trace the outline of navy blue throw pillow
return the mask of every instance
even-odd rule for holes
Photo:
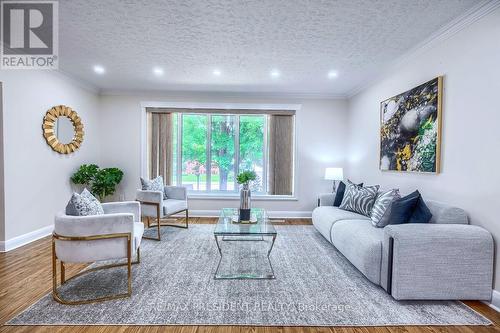
[[[391,208],[390,220],[390,224],[399,224],[408,223],[414,212],[420,197],[420,192],[419,194],[418,190],[406,196],[399,199],[393,201]]]
[[[336,190],[336,194],[334,200],[333,206],[338,207],[339,207],[342,202],[344,195],[346,187],[345,183],[342,181],[341,181],[338,186]],[[361,187],[363,186],[363,183],[359,183],[361,184],[356,184]]]
[[[431,220],[432,216],[432,214],[422,198],[420,194],[416,205],[412,215],[411,216],[408,222],[411,223],[427,223]]]
[[[337,207],[340,206],[341,203],[344,195],[346,186],[344,182],[342,181],[341,181],[338,186],[336,190],[336,193],[334,201],[333,206]]]

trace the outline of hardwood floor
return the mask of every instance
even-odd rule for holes
[[[481,302],[470,301],[465,303],[491,320],[495,324],[490,326],[433,326],[379,327],[259,327],[245,326],[72,326],[68,327],[60,326],[4,326],[5,322],[35,302],[44,295],[50,292],[51,286],[51,270],[50,237],[42,239],[7,253],[0,253],[0,325],[0,332],[30,333],[51,332],[68,332],[81,333],[85,332],[114,333],[148,333],[165,332],[178,333],[225,332],[230,333],[259,332],[299,333],[297,332],[315,333],[389,333],[393,332],[406,333],[418,333],[422,332],[439,333],[452,332],[463,333],[480,332],[500,332],[500,314]],[[283,225],[311,224],[310,219],[289,219],[275,224]],[[190,218],[190,224],[197,224],[214,223],[216,219],[208,218]],[[82,269],[85,265],[68,265],[67,276],[71,276]]]

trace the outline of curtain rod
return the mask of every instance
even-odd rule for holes
[[[281,110],[241,109],[221,109],[199,108],[165,108],[147,107],[145,112],[156,113],[190,113],[213,114],[259,114],[282,115],[295,115],[295,110]]]

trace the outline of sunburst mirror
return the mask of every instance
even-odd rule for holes
[[[43,128],[43,135],[46,140],[48,145],[55,151],[62,154],[69,154],[77,150],[82,144],[84,135],[83,124],[77,113],[68,106],[58,105],[48,110],[43,119],[42,130]]]

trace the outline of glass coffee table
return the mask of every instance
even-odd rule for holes
[[[238,215],[238,209],[228,208],[224,208],[221,212],[219,219],[214,232],[215,239],[220,256],[216,271],[214,275],[214,279],[275,279],[274,271],[270,260],[270,256],[277,234],[276,230],[270,222],[265,210],[258,208],[251,209],[251,219],[256,223],[238,223],[233,221]],[[234,242],[230,245],[241,245],[245,242],[260,242],[254,244],[267,248],[267,257],[267,263],[269,267],[269,272],[256,272],[248,271],[241,273],[220,273],[221,264],[226,256],[230,256],[232,253],[223,253],[221,246],[222,242]],[[239,261],[232,258],[228,258],[237,264]],[[252,257],[255,253],[249,253]]]

